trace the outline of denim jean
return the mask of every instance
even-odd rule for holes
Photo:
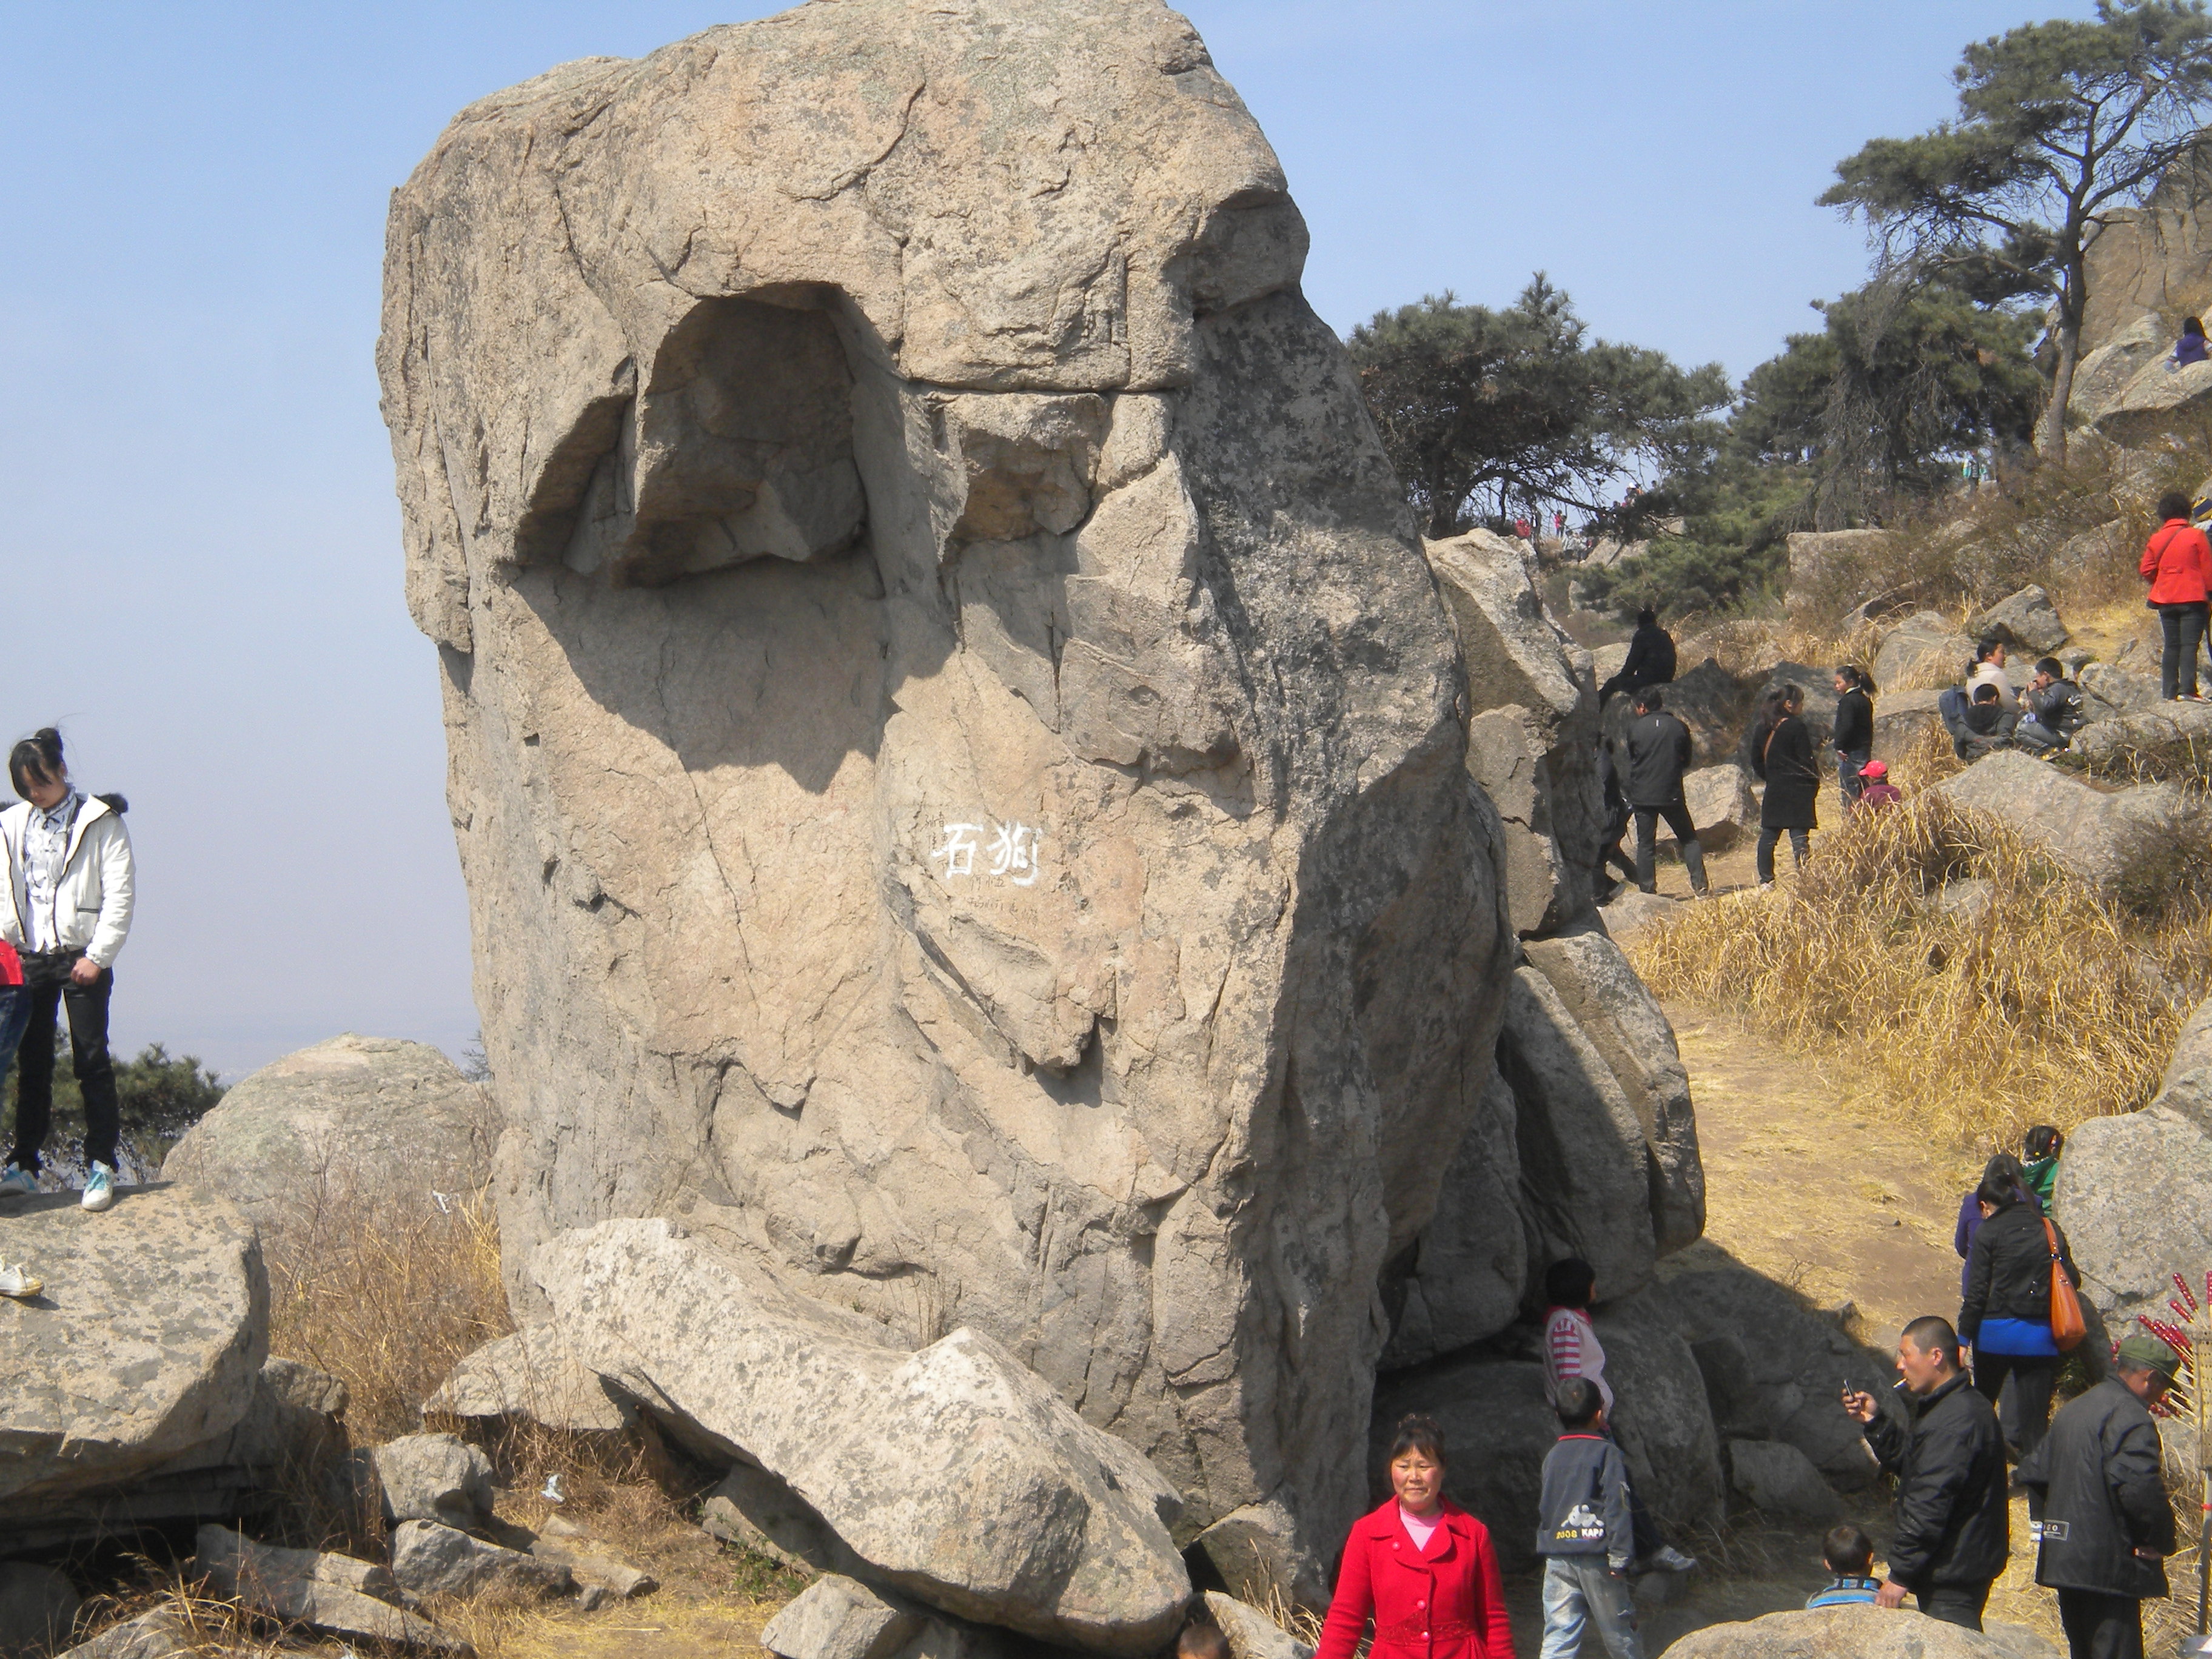
[[[1602,1553],[1547,1557],[1541,1592],[1544,1619],[1540,1659],[1577,1659],[1585,1630],[1594,1628],[1609,1659],[1644,1659],[1628,1580],[1613,1574]]]
[[[1866,786],[1866,781],[1861,775],[1861,770],[1871,759],[1870,750],[1838,751],[1838,785],[1844,808],[1848,811],[1857,804]]]
[[[2179,695],[2194,696],[2198,689],[2197,663],[2199,646],[2207,630],[2208,604],[2201,603],[2159,605],[2163,639],[2160,673],[2160,697],[2169,701]]]
[[[1775,878],[1774,851],[1784,830],[1779,828],[1762,827],[1755,847],[1755,861],[1757,878],[1761,884],[1771,883]],[[1795,864],[1801,868],[1808,855],[1809,831],[1792,827],[1786,831],[1790,840]]]

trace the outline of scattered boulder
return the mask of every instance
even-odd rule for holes
[[[236,1599],[253,1611],[342,1637],[388,1642],[436,1652],[468,1653],[468,1644],[394,1604],[399,1589],[390,1571],[381,1565],[334,1554],[261,1545],[220,1526],[207,1525],[197,1534],[197,1566],[217,1596]]]
[[[16,1202],[6,1220],[9,1258],[27,1261],[46,1283],[37,1302],[0,1299],[0,1495],[9,1522],[35,1521],[41,1510],[153,1471],[229,1433],[247,1414],[266,1354],[267,1282],[253,1225],[238,1209],[216,1196],[161,1188],[126,1191],[110,1213],[88,1215],[69,1193],[42,1194]]]
[[[43,1659],[70,1644],[82,1601],[69,1577],[52,1566],[25,1561],[0,1561],[0,1659]]]
[[[1618,946],[1601,927],[1590,926],[1551,939],[1528,941],[1523,948],[1528,963],[1542,974],[1585,1037],[1596,1048],[1635,1112],[1645,1147],[1650,1178],[1649,1204],[1662,1256],[1685,1247],[1702,1235],[1705,1221],[1705,1182],[1688,1078],[1668,1018]]]
[[[1618,674],[1625,666],[1631,647],[1628,641],[1618,641],[1614,643],[1592,647],[1590,654],[1594,680],[1601,686]]]
[[[1826,1527],[1843,1518],[1842,1500],[1806,1455],[1794,1446],[1780,1441],[1730,1440],[1727,1447],[1732,1487],[1765,1514]]]
[[[1891,759],[1917,744],[1925,732],[1942,729],[1938,703],[1942,692],[1936,689],[1878,693],[1875,702],[1874,751],[1878,757]]]
[[[2158,679],[2134,673],[2116,664],[2092,661],[2080,670],[2077,678],[2084,693],[2085,713],[2094,723],[2161,707]]]
[[[2212,1258],[2212,1000],[2197,1007],[2184,1027],[2156,1097],[2141,1111],[2085,1121],[2069,1136],[2054,1197],[2088,1296],[2119,1334],[2138,1313],[2164,1316],[2173,1272],[2191,1273]]]
[[[436,1521],[402,1520],[392,1534],[391,1561],[392,1576],[402,1590],[420,1598],[489,1599],[513,1603],[534,1601],[570,1594],[576,1587],[569,1569],[561,1563],[479,1539]]]
[[[1708,1626],[1682,1637],[1668,1648],[1661,1659],[2059,1659],[2058,1650],[2024,1626],[1990,1625],[1980,1633],[1930,1619],[1914,1611],[1883,1609],[1863,1604],[1771,1613],[1752,1620]]]
[[[2178,751],[2193,751],[2212,763],[2212,704],[2176,703],[2158,702],[2132,713],[2094,721],[2073,738],[2071,750],[2091,766],[2114,770],[2125,769],[2131,760],[2152,763],[2175,759]]]
[[[2166,356],[2168,342],[2155,313],[2147,311],[2080,359],[2067,403],[2069,422],[2091,425],[2144,368]]]
[[[2073,535],[2060,545],[2052,559],[2057,569],[2071,574],[2082,574],[2108,567],[2124,558],[2132,559],[2134,550],[2125,520],[2117,519]]]
[[[1829,582],[1834,570],[1856,565],[1881,550],[1889,540],[1889,532],[1877,528],[1791,533],[1787,539],[1789,573],[1786,600],[1794,611],[1816,600]]]
[[[59,1659],[196,1659],[202,1651],[201,1639],[185,1616],[173,1603],[165,1602],[143,1613],[110,1626],[90,1639],[59,1656]]]
[[[2162,359],[2154,359],[2137,372],[2103,407],[2094,423],[2098,433],[2128,448],[2142,448],[2169,434],[2195,431],[2212,411],[2212,362],[2191,363],[2169,374]]]
[[[629,1600],[651,1594],[659,1588],[657,1579],[622,1558],[607,1545],[579,1525],[557,1514],[547,1520],[541,1533],[530,1544],[530,1553],[539,1559],[566,1568],[583,1592],[598,1592],[606,1600]]]
[[[441,1051],[428,1044],[346,1033],[275,1061],[245,1078],[181,1138],[163,1161],[161,1176],[226,1195],[265,1228],[281,1220],[288,1205],[328,1185],[349,1188],[366,1181],[406,1186],[429,1204],[432,1194],[472,1194],[487,1184],[497,1130],[496,1111],[484,1086],[466,1079]]]
[[[1279,1586],[1295,1586],[1298,1600],[1310,1606],[1328,1600],[1328,1579],[1286,1553],[1284,1540],[1293,1536],[1281,1498],[1274,1498],[1261,1504],[1245,1506],[1213,1522],[1200,1534],[1194,1545],[1234,1593],[1245,1599],[1279,1593]]]
[[[413,1521],[435,1522],[464,1531],[480,1530],[495,1512],[494,1473],[485,1454],[448,1433],[423,1433],[405,1437],[374,1449],[372,1455],[386,1518],[394,1523]]]
[[[2138,873],[2143,858],[2166,844],[2166,829],[2178,808],[2179,798],[2170,787],[2154,786],[2113,791],[2101,790],[2021,751],[1994,752],[1935,787],[1934,793],[1965,809],[1987,814],[2008,824],[2060,866],[2100,890],[2112,890]]]
[[[2046,592],[2039,586],[2029,585],[2001,601],[1975,620],[1969,630],[1976,638],[1993,635],[2004,641],[2011,651],[2034,658],[2051,654],[2063,647],[2071,637]]]
[[[1750,775],[1740,763],[1730,763],[1690,771],[1683,778],[1684,799],[1705,851],[1717,854],[1732,846],[1747,832],[1755,831],[1760,810]],[[1662,818],[1655,826],[1655,839],[1671,841],[1674,834]]]
[[[1076,1417],[1055,1393],[981,1334],[963,1328],[913,1354],[887,1346],[866,1322],[781,1290],[763,1273],[678,1234],[665,1219],[612,1221],[548,1242],[532,1266],[580,1358],[663,1415],[681,1438],[730,1462],[747,1458],[782,1478],[872,1569],[871,1575],[961,1615],[1109,1651],[1144,1651],[1172,1636],[1189,1593],[1188,1576],[1163,1517],[1180,1506],[1176,1492],[1135,1451]]]
[[[1618,943],[1626,943],[1647,927],[1661,923],[1682,911],[1681,901],[1660,894],[1644,894],[1632,885],[1626,887],[1598,913],[1609,935]]]
[[[612,1432],[626,1428],[635,1419],[629,1403],[610,1393],[603,1379],[579,1363],[550,1325],[537,1325],[501,1337],[467,1354],[424,1405],[424,1414],[477,1419],[507,1417],[525,1419],[568,1432]]]
[[[1596,860],[1602,806],[1595,766],[1598,724],[1593,670],[1568,637],[1550,620],[1520,544],[1479,529],[1452,540],[1425,544],[1466,661],[1470,711],[1468,767],[1496,805],[1505,829],[1507,902],[1515,929],[1523,934],[1563,927],[1587,915],[1593,906],[1588,872]]]
[[[1205,1594],[1206,1607],[1227,1640],[1232,1659],[1313,1659],[1315,1647],[1289,1634],[1261,1611],[1248,1603],[1215,1590]]]
[[[1887,693],[1960,682],[1976,644],[1951,618],[1937,612],[1923,611],[1917,612],[1885,635],[1870,672],[1876,685]]]
[[[760,1633],[763,1649],[784,1659],[890,1659],[921,1630],[921,1620],[911,1608],[848,1577],[826,1573],[785,1606]]]

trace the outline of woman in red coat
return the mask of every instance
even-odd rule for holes
[[[1432,1419],[1413,1414],[1401,1419],[1390,1452],[1389,1470],[1395,1495],[1382,1506],[1354,1523],[1346,1546],[1339,1579],[1316,1659],[1352,1659],[1370,1613],[1376,1627],[1370,1659],[1515,1659],[1498,1565],[1486,1525],[1442,1496],[1446,1468],[1442,1434]]]
[[[2199,701],[2197,672],[2197,647],[2206,632],[2209,599],[2212,599],[2212,546],[2190,520],[2190,501],[2177,491],[2162,495],[2155,510],[2162,522],[2148,544],[2138,570],[2150,585],[2147,603],[2160,614],[2164,647],[2161,662],[2161,697]]]

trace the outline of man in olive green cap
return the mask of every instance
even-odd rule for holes
[[[2016,1478],[2029,1489],[2033,1531],[2039,1544],[2037,1583],[2056,1590],[2072,1659],[2144,1659],[2140,1601],[2169,1594],[2162,1559],[2176,1547],[2175,1521],[2164,1488],[2158,1427],[2148,1409],[2172,1385],[2180,1364],[2174,1350],[2152,1335],[2137,1332],[2120,1342],[2111,1375],[2061,1409],[2043,1442],[2019,1467]]]

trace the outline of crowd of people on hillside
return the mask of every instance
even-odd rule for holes
[[[1879,1575],[1873,1540],[1858,1525],[1837,1525],[1822,1540],[1827,1582],[1806,1601],[1810,1609],[1857,1603],[1900,1609],[1978,1632],[1993,1585],[2011,1559],[2010,1495],[2027,1494],[2039,1583],[2055,1593],[2072,1659],[2143,1659],[2141,1602],[2168,1594],[2163,1559],[2178,1547],[2154,1412],[2183,1370],[2178,1349],[2148,1328],[2112,1345],[2090,1305],[2081,1301],[2069,1244],[2050,1211],[2063,1136],[2043,1125],[2028,1132],[2021,1155],[1994,1155],[1960,1208],[1961,1299],[1956,1319],[1924,1314],[1903,1328],[1889,1400],[1846,1383],[1838,1402],[1893,1483],[1894,1529]],[[1616,1400],[1590,1311],[1597,1284],[1589,1262],[1566,1259],[1549,1267],[1541,1347],[1547,1395],[1559,1431],[1543,1463],[1534,1548],[1543,1562],[1541,1659],[1577,1659],[1588,1638],[1611,1659],[1644,1659],[1632,1578],[1646,1571],[1690,1571],[1696,1561],[1665,1543],[1647,1512],[1612,1424]],[[1376,1659],[1511,1659],[1515,1652],[1497,1555],[1486,1524],[1444,1496],[1449,1459],[1441,1428],[1425,1415],[1400,1421],[1387,1456],[1393,1495],[1352,1528],[1316,1659],[1352,1659],[1371,1618]],[[2088,1386],[2052,1414],[2054,1385],[2069,1352],[2082,1358]]]
[[[135,902],[135,869],[121,795],[87,795],[70,780],[59,732],[46,727],[13,745],[7,771],[19,801],[0,812],[0,857],[5,866],[0,886],[0,1085],[13,1066],[18,1078],[13,1143],[0,1176],[0,1206],[37,1193],[51,1127],[58,1018],[66,1012],[72,1067],[83,1104],[85,1167],[79,1201],[84,1210],[103,1212],[113,1205],[119,1158],[120,1109],[107,1032],[114,962],[130,932]],[[43,1287],[25,1265],[0,1260],[0,1297],[35,1297]]]

